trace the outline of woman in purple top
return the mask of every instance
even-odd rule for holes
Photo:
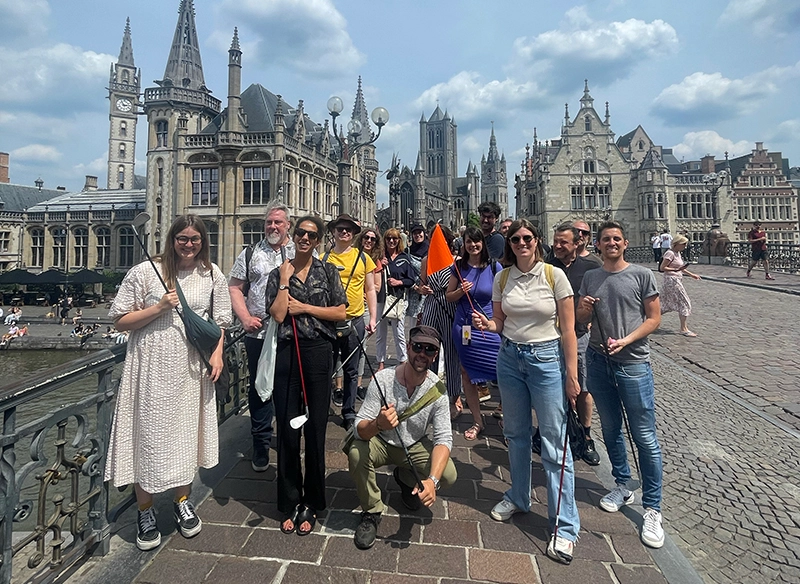
[[[464,392],[475,423],[463,433],[466,440],[475,440],[484,428],[477,388],[478,384],[497,380],[496,364],[501,342],[500,337],[496,333],[480,332],[472,327],[472,315],[473,309],[485,314],[488,318],[492,318],[492,290],[494,275],[503,268],[499,264],[490,260],[487,246],[482,231],[475,227],[468,227],[464,234],[464,254],[453,266],[446,295],[448,302],[458,302],[452,330],[453,339],[460,358]]]

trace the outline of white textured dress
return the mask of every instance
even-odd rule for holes
[[[181,318],[172,309],[140,329],[131,331],[127,345],[127,353],[117,399],[105,470],[105,480],[111,480],[116,487],[138,482],[146,492],[156,493],[192,483],[198,467],[210,468],[218,463],[218,437],[215,392],[198,352],[187,342]],[[202,317],[211,313],[213,288],[213,320],[224,329],[232,324],[231,306],[226,277],[217,266],[213,264],[213,274],[202,268],[178,272],[178,280],[190,307]],[[111,319],[158,304],[164,293],[164,289],[150,263],[144,262],[132,268],[124,278],[109,313]]]

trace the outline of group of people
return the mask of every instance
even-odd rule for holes
[[[314,531],[318,513],[326,508],[325,471],[326,429],[332,403],[337,404],[346,436],[343,446],[363,513],[353,539],[360,550],[373,546],[384,507],[375,470],[390,464],[404,504],[413,509],[434,504],[438,490],[458,480],[452,458],[452,422],[462,411],[462,391],[474,422],[463,437],[475,441],[483,429],[478,389],[489,382],[498,384],[512,484],[490,513],[498,522],[531,510],[531,465],[536,434],[545,471],[551,534],[546,555],[564,564],[571,562],[581,525],[574,495],[573,459],[567,441],[567,413],[576,407],[590,448],[584,458],[592,465],[600,461],[590,435],[592,408],[596,406],[617,486],[599,502],[610,513],[635,500],[621,423],[625,413],[640,461],[644,518],[641,537],[645,544],[659,548],[665,541],[661,524],[661,453],[655,430],[654,390],[647,337],[660,324],[661,306],[653,272],[624,261],[627,239],[620,223],[605,222],[596,233],[602,261],[585,249],[591,234],[585,222],[559,224],[552,242],[544,241],[536,226],[526,219],[499,221],[500,210],[494,202],[480,205],[480,227],[467,227],[458,237],[442,228],[448,261],[435,263],[428,233],[414,225],[408,249],[398,229],[381,233],[344,214],[326,224],[313,215],[291,221],[288,208],[274,201],[266,212],[264,239],[240,252],[227,279],[209,259],[209,241],[202,219],[193,215],[178,216],[167,234],[164,253],[129,270],[109,311],[118,331],[130,331],[128,352],[120,385],[105,474],[117,486],[134,483],[138,508],[137,546],[153,550],[160,542],[152,494],[175,490],[173,516],[183,537],[197,536],[203,526],[189,497],[196,468],[215,466],[218,454],[214,383],[221,373],[224,332],[236,317],[245,329],[254,472],[269,468],[272,436],[277,428],[277,501],[281,532],[306,535]],[[186,338],[181,309],[215,321],[224,331],[205,354]],[[264,355],[273,359],[267,395],[258,381]],[[394,333],[398,365],[386,366],[388,330]],[[365,337],[376,333],[377,365],[365,354]],[[336,369],[343,372],[339,399],[331,382]]]

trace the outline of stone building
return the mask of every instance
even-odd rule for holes
[[[127,19],[117,63],[111,66],[109,85],[109,137],[107,189],[115,189],[130,190],[134,188],[134,178],[136,131],[137,121],[141,106],[139,98],[140,90],[140,71],[135,68],[132,45],[130,20]]]
[[[488,155],[483,155],[481,161],[481,189],[480,196],[481,202],[489,201],[497,203],[501,210],[501,219],[509,216],[508,200],[508,192],[506,159],[504,154],[499,155],[493,126],[492,126]]]

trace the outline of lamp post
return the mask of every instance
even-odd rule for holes
[[[703,182],[706,188],[709,192],[711,196],[712,222],[712,229],[719,227],[717,210],[718,198],[718,192],[722,186],[723,186],[728,175],[727,171],[723,170],[718,173],[713,172],[702,177]]]
[[[406,208],[406,212],[408,216],[407,225],[407,229],[409,230],[409,234],[411,228],[413,224],[413,210],[410,208]]]
[[[364,129],[358,120],[352,119],[347,125],[347,136],[343,136],[343,132],[337,130],[336,120],[343,110],[343,101],[337,96],[332,96],[327,103],[327,107],[332,120],[333,133],[340,147],[339,152],[339,159],[337,163],[339,195],[339,209],[340,213],[352,214],[350,207],[350,180],[351,158],[361,147],[372,144],[377,141],[383,128],[389,120],[389,113],[384,107],[378,107],[373,110],[371,116],[372,121],[378,128],[378,132],[368,140],[363,142],[358,139]]]

